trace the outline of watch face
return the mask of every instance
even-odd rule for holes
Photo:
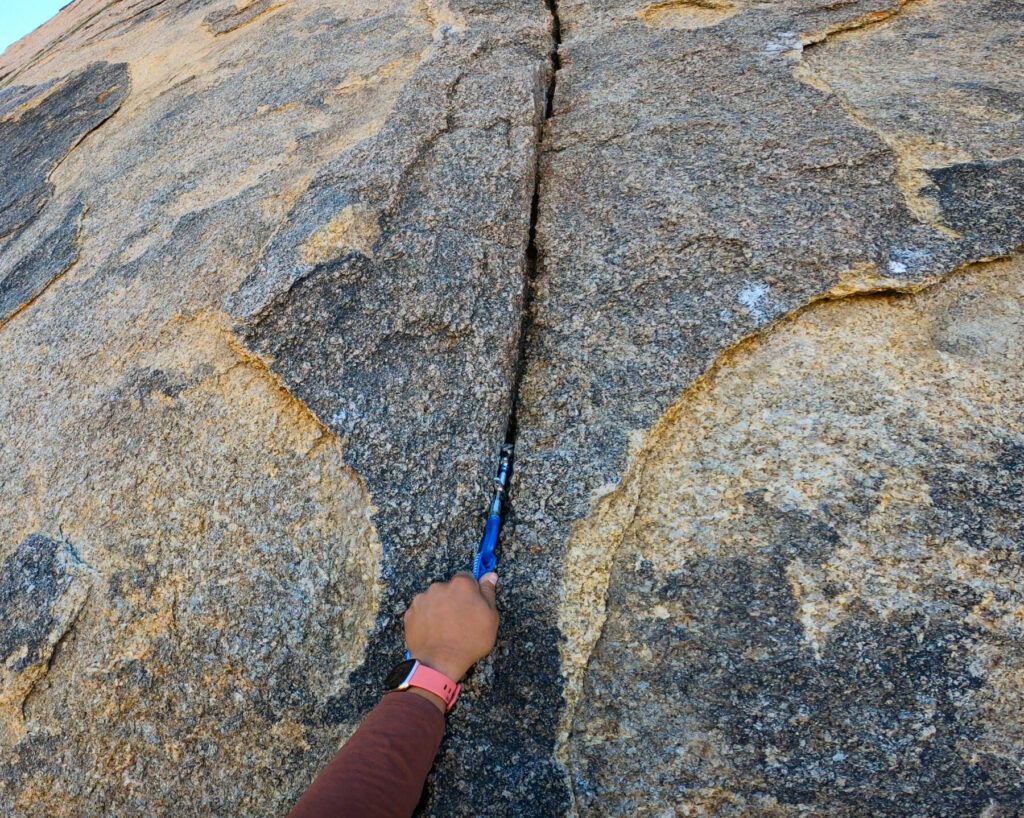
[[[417,661],[413,659],[409,659],[402,662],[394,667],[389,674],[384,683],[384,690],[395,690],[406,678]]]

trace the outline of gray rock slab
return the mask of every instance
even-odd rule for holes
[[[35,249],[26,255],[21,255],[10,271],[0,279],[0,326],[39,294],[74,263],[78,256],[77,238],[82,209],[79,205],[68,212],[57,230],[44,236]]]
[[[37,87],[9,86],[0,90],[0,164],[4,169],[4,184],[0,192],[0,241],[21,229],[38,214],[52,194],[51,172],[77,143],[116,112],[127,95],[130,85],[126,65],[97,62],[71,76],[48,82]]]
[[[819,787],[821,810],[892,809],[912,776],[922,784],[907,803],[937,812],[1012,802],[1016,647],[1017,440],[1013,376],[971,386],[984,422],[936,431],[953,410],[920,423],[925,408],[967,405],[929,377],[955,355],[963,382],[1013,358],[1013,270],[968,284],[946,307],[871,313],[878,326],[928,325],[902,348],[925,369],[859,383],[832,425],[853,428],[885,393],[900,411],[842,451],[888,456],[888,473],[844,467],[832,510],[797,501],[767,478],[717,509],[737,523],[704,527],[700,559],[677,565],[677,534],[692,516],[671,492],[704,461],[639,482],[630,465],[661,462],[645,442],[709,366],[740,366],[742,350],[815,300],[918,288],[1021,245],[1018,4],[1003,2],[582,2],[537,2],[255,2],[175,0],[134,5],[82,0],[0,59],[0,153],[16,175],[0,194],[0,257],[0,583],[21,630],[5,629],[12,671],[0,677],[5,814],[283,814],[377,697],[384,673],[401,655],[401,613],[413,593],[469,564],[482,527],[489,479],[521,369],[512,509],[500,556],[503,626],[497,650],[471,676],[425,795],[421,815],[635,814],[676,809],[678,791],[709,771],[672,744],[681,730],[714,762],[710,813],[749,808],[799,815]],[[723,454],[701,477],[718,479],[802,446],[806,473],[827,472],[828,454],[772,419],[762,453]],[[795,359],[788,348],[746,370],[719,412],[769,407],[798,389],[770,366]],[[945,580],[938,562],[914,573],[922,547],[870,529],[891,498],[928,496],[931,506],[886,520],[921,528],[962,576]],[[571,533],[604,522],[602,497],[636,514],[608,529],[650,530],[652,566],[631,548]],[[875,326],[838,333],[819,364],[835,374],[859,367]],[[40,616],[29,615],[23,574],[40,588]],[[923,476],[905,496],[899,478],[914,466]],[[733,440],[728,424],[708,425],[709,440]],[[710,612],[697,629],[679,614],[694,608]],[[687,426],[670,437],[668,452],[687,446]],[[61,562],[65,535],[80,562]],[[852,612],[829,632],[833,609]],[[628,689],[638,708],[617,710]]]
[[[366,481],[377,508],[376,520],[384,551],[384,600],[366,663],[353,677],[351,693],[325,703],[318,717],[328,724],[352,720],[376,701],[379,681],[402,654],[401,617],[406,602],[429,581],[470,567],[484,521],[491,474],[507,427],[518,353],[536,153],[550,70],[548,17],[542,6],[488,13],[467,4],[463,10],[468,33],[447,38],[436,59],[405,86],[394,115],[377,135],[342,155],[314,180],[289,215],[288,225],[268,245],[257,267],[227,302],[250,349],[271,361],[271,370],[345,442],[346,458]],[[558,695],[557,689],[512,690],[484,666],[467,687],[459,719],[453,720],[423,814],[484,814],[495,809],[551,814],[547,793],[559,776],[546,747],[520,709],[521,696]],[[552,646],[551,631],[532,635],[533,644]]]
[[[775,321],[817,299],[860,291],[912,289],[976,260],[1014,252],[1020,245],[1020,176],[1011,159],[975,167],[930,168],[932,187],[923,192],[906,180],[904,148],[814,72],[817,61],[827,63],[832,42],[866,42],[883,29],[896,44],[886,59],[898,66],[901,5],[893,3],[710,4],[671,3],[631,4],[560,2],[562,41],[552,117],[547,124],[541,160],[537,239],[538,263],[520,402],[515,532],[503,555],[522,603],[508,626],[524,640],[558,617],[564,546],[575,523],[588,517],[597,499],[618,487],[631,446],[712,363],[744,338],[768,331]],[[934,44],[921,41],[917,23],[909,36],[920,50],[931,48],[937,73],[950,85],[958,70],[941,59],[947,44],[961,34],[954,24],[934,32]],[[502,668],[518,689],[537,685],[537,654],[511,648]],[[975,68],[994,77],[1017,68],[1019,51],[994,46]],[[1011,4],[995,2],[972,7],[971,20],[987,17],[1007,31],[1020,12]],[[537,730],[554,729],[562,707],[557,698],[543,696]],[[1003,103],[973,96],[974,118],[1001,120]],[[892,111],[915,103],[913,87],[886,87]],[[558,685],[558,661],[540,661],[544,689]],[[623,762],[615,750],[598,762],[613,767]],[[586,803],[593,814],[604,814],[598,797]],[[918,201],[927,195],[938,203],[931,212]],[[877,64],[865,63],[866,87]],[[965,27],[963,36],[977,40],[975,27]],[[648,785],[641,764],[632,771]],[[978,138],[981,157],[990,143]]]

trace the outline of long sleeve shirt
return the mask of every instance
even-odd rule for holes
[[[385,695],[352,736],[317,777],[289,814],[288,818],[410,818],[421,796],[424,784],[443,737],[445,718],[436,705],[418,695],[401,692]]]

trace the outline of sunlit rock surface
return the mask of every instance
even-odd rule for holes
[[[1016,815],[1024,796],[1021,774],[1024,692],[1024,385],[1024,264],[980,264],[919,295],[862,297],[815,305],[767,337],[734,350],[657,423],[618,491],[606,497],[570,542],[568,575],[591,582],[593,566],[608,572],[605,620],[582,681],[566,749],[581,813],[617,815],[712,814],[947,815]],[[571,616],[590,620],[592,609],[576,609]]]
[[[423,815],[1017,815],[1024,800],[1021,395],[1024,216],[1024,6],[1010,0],[700,2],[248,0],[78,0],[0,57],[0,814],[18,815],[282,815],[376,699],[383,674],[402,654],[400,615],[412,593],[470,563],[496,454],[513,414],[518,457],[500,559],[503,630],[497,650],[469,679],[420,809]]]

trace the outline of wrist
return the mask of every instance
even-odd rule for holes
[[[397,692],[415,695],[427,700],[436,706],[443,715],[447,715],[447,706],[445,702],[442,698],[431,692],[422,688],[415,687],[411,687],[406,690]]]
[[[442,656],[431,655],[413,654],[413,657],[419,660],[421,664],[443,674],[455,682],[460,682],[467,669],[463,664],[453,661]]]
[[[442,703],[445,713],[455,705],[462,687],[444,672],[436,669],[418,659],[409,658],[394,667],[384,682],[385,691],[405,691],[411,689],[422,689],[427,693],[433,694]]]

